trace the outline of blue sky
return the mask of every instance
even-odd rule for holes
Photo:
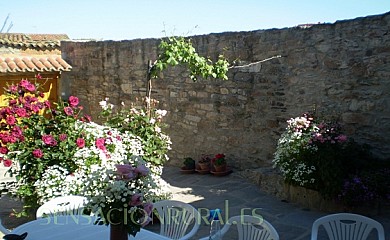
[[[291,27],[301,24],[310,23],[332,23],[338,20],[351,19],[372,15],[382,14],[390,11],[390,0],[283,0],[193,0],[75,0],[0,0],[0,20],[1,26],[9,13],[9,24],[12,20],[13,26],[9,32],[20,33],[41,33],[66,34],[72,39],[120,40],[142,38],[157,38],[174,35],[181,35],[186,36],[233,31],[247,31],[263,29]]]

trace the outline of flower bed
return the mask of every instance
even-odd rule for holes
[[[389,170],[390,165],[373,158],[370,154],[369,149],[366,145],[360,145],[342,133],[341,125],[336,120],[321,120],[313,114],[305,113],[300,116],[287,121],[288,125],[285,132],[283,132],[278,142],[273,162],[275,166],[281,171],[285,181],[289,184],[299,186],[317,191],[326,199],[331,199],[346,205],[369,204],[377,201],[380,199],[390,199],[390,182],[378,174],[378,169],[385,169]],[[368,176],[365,180],[355,181],[361,177]]]

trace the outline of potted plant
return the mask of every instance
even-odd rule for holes
[[[227,168],[226,167],[226,162],[225,155],[223,154],[216,154],[214,158],[212,159],[212,163],[216,172],[225,172]]]
[[[181,169],[182,172],[194,172],[195,168],[195,161],[194,159],[190,157],[185,157],[183,161],[183,165]]]
[[[202,170],[209,170],[210,168],[211,157],[207,155],[202,155],[199,161],[198,162],[199,168]]]

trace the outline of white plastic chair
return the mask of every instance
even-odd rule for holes
[[[316,220],[312,225],[311,240],[317,240],[319,228],[322,225],[325,229],[328,236],[330,240],[363,240],[367,239],[372,230],[376,229],[378,236],[378,240],[385,240],[384,233],[384,229],[382,225],[378,222],[370,218],[361,215],[349,213],[339,213],[335,214],[327,215]]]
[[[173,239],[185,240],[190,238],[194,236],[198,230],[200,226],[201,218],[200,213],[191,205],[180,201],[170,200],[164,200],[154,203],[153,207],[158,213],[158,217],[160,221],[160,235]],[[190,231],[189,226],[194,225]]]
[[[46,216],[63,215],[82,215],[87,201],[86,197],[80,196],[75,196],[71,195],[73,196],[63,196],[54,198],[45,203],[38,208],[36,214],[36,218],[41,218]]]
[[[220,231],[221,236],[225,235],[228,231],[231,225],[234,224],[237,226],[238,236],[238,240],[279,240],[279,236],[276,230],[270,223],[263,219],[255,216],[247,215],[240,215],[238,216],[234,216],[228,219],[228,220],[225,224]],[[209,236],[201,239],[202,240],[209,240]]]

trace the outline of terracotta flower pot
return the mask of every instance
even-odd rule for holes
[[[208,170],[210,167],[210,163],[198,163],[199,166],[201,170]]]
[[[214,168],[216,172],[225,172],[227,168],[226,165],[227,164],[222,164],[224,165],[214,165]]]

